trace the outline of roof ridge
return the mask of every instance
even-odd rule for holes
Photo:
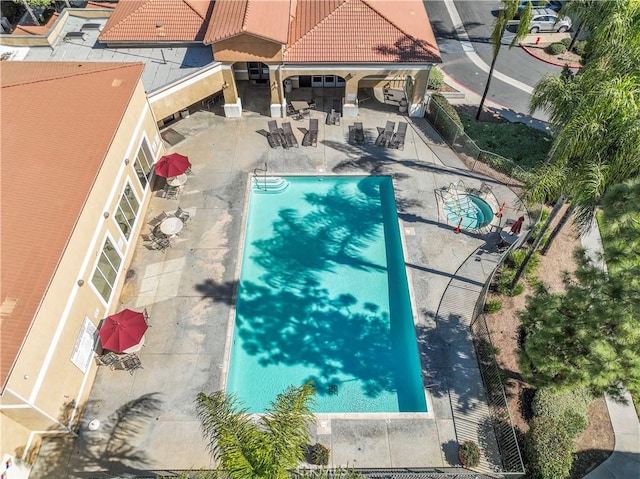
[[[287,47],[286,50],[290,49],[299,43],[304,39],[310,34],[316,30],[339,10],[345,6],[346,4],[351,2],[353,0],[343,0],[342,4],[337,7],[326,16],[312,28],[302,35],[292,44]]]
[[[182,0],[192,11],[202,19],[204,20],[206,18],[203,16],[192,6],[191,1],[192,0]]]
[[[118,69],[131,68],[142,64],[142,62],[136,62],[120,63],[110,62],[109,66],[105,66],[105,63],[91,62],[86,62],[80,65],[102,66],[102,68],[94,68],[90,70],[57,75],[45,78],[41,78],[12,84],[8,84],[2,83],[1,88],[9,88],[13,87],[46,82],[68,78],[76,76],[86,75],[114,70]],[[67,62],[71,64],[75,62]]]
[[[112,26],[106,31],[101,32],[100,36],[107,34],[113,31],[117,27],[128,21],[133,15],[137,13],[144,8],[150,3],[154,2],[156,0],[138,0],[141,1],[140,6],[136,9],[132,11],[125,17],[121,20],[116,23]]]
[[[246,32],[247,22],[248,22],[249,12],[251,0],[244,0],[245,4],[244,12],[243,17],[241,28],[242,32]]]
[[[364,4],[391,25],[397,30],[409,38],[422,49],[428,52],[428,49],[425,48],[420,41],[400,27],[393,21],[386,16],[381,13],[373,6],[369,2],[369,0],[357,0]]]

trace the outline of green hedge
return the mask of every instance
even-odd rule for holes
[[[565,428],[572,437],[575,437],[585,430],[588,424],[587,411],[588,406],[594,399],[590,392],[586,388],[581,388],[566,392],[555,392],[548,388],[542,388],[537,391],[532,404],[532,410],[534,415],[548,418],[553,418],[560,426]]]
[[[429,79],[428,84],[428,88],[432,90],[440,90],[444,85],[444,76],[442,72],[436,67],[432,67],[430,71]]]
[[[539,416],[532,419],[529,430],[525,437],[525,453],[528,459],[529,467],[529,478],[534,479],[563,479],[569,476],[573,460],[573,437],[553,419],[548,417]]]
[[[443,95],[439,93],[435,93],[431,95],[431,101],[427,113],[429,120],[433,123],[437,130],[449,144],[453,144],[461,131],[463,131],[463,125],[457,112]],[[436,103],[447,115],[442,114],[437,107],[432,106],[431,102]]]

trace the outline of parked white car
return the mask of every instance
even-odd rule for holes
[[[530,33],[547,32],[567,32],[571,27],[572,23],[570,18],[565,16],[559,17],[557,13],[551,9],[548,8],[544,9],[532,9],[532,18],[529,29]]]

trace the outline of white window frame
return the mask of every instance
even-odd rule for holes
[[[93,265],[92,272],[89,283],[99,299],[103,302],[105,306],[108,306],[112,298],[115,289],[114,287],[118,280],[121,270],[122,265],[124,262],[124,254],[118,246],[118,243],[108,232],[102,242],[102,247],[98,252],[96,260]],[[105,299],[100,291],[93,283],[93,278],[98,268],[103,252],[104,252],[107,241],[110,241],[116,252],[120,258],[120,265],[117,269],[115,268],[116,275],[113,284],[110,284],[111,288],[108,299]],[[107,284],[109,284],[109,282],[101,271],[99,272]],[[105,256],[109,262],[110,266],[114,266],[105,253]]]
[[[153,153],[150,146],[149,142],[144,134],[136,150],[135,156],[133,162],[133,168],[137,179],[144,191],[150,184],[151,178],[153,174],[154,168],[154,160]],[[135,165],[139,165],[139,153],[142,151],[144,158],[147,163],[149,167],[149,172],[146,176],[146,183],[143,185]],[[146,152],[145,150],[144,145],[146,145]],[[143,173],[145,168],[142,168]]]
[[[116,206],[114,214],[113,219],[120,231],[126,242],[130,241],[132,235],[131,234],[134,230],[138,219],[141,208],[141,201],[131,183],[129,178],[127,179],[119,197],[120,198]],[[119,210],[121,210],[121,204],[123,199],[126,199],[131,208],[131,204],[129,200],[124,194],[128,186],[133,195],[137,203],[137,210],[134,211],[134,217],[132,223],[128,226],[130,226],[129,236],[123,231],[120,224],[117,220],[117,215]],[[124,211],[122,211],[123,215],[126,221],[126,215],[124,215]]]

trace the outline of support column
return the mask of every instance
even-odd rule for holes
[[[274,118],[284,118],[286,111],[286,101],[283,84],[284,76],[281,69],[281,65],[269,65],[269,78],[271,101],[270,107],[271,117]]]
[[[429,71],[418,71],[413,78],[414,82],[413,87],[413,94],[408,106],[408,112],[410,117],[420,117],[424,116],[425,110],[425,100],[427,92]]]
[[[242,107],[241,100],[238,95],[237,86],[235,82],[235,79],[231,65],[223,65],[222,69],[223,83],[222,87],[225,102],[224,107],[225,117],[242,117]]]
[[[359,77],[348,74],[345,78],[346,81],[345,86],[345,100],[342,113],[343,117],[358,117],[358,110],[357,95],[358,91]]]

